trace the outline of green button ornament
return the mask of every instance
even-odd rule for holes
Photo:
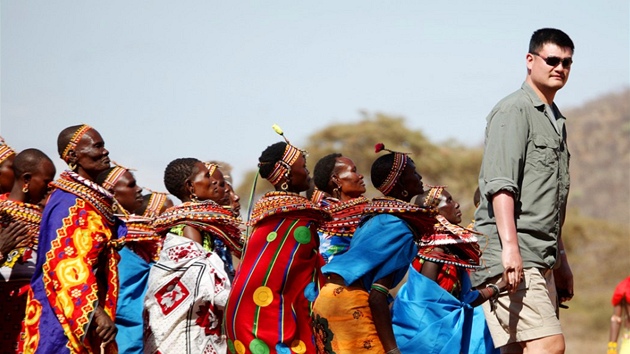
[[[310,243],[311,239],[311,233],[309,228],[305,226],[301,226],[297,228],[296,228],[294,232],[294,236],[295,240],[301,244],[306,244]]]
[[[266,238],[267,242],[271,242],[277,238],[277,233],[274,231],[273,231],[269,233]]]
[[[232,354],[236,354],[236,350],[234,344],[234,342],[230,339],[228,339],[227,343],[229,351]]]
[[[250,351],[254,354],[269,354],[270,352],[269,348],[264,341],[263,341],[259,339],[254,339],[250,342],[249,347]]]

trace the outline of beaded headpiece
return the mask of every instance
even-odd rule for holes
[[[153,218],[159,215],[162,208],[167,200],[167,194],[160,192],[152,192],[148,201],[147,206],[143,214],[144,217],[148,217]]]
[[[426,207],[433,208],[438,208],[438,207],[440,203],[442,194],[446,186],[430,186],[430,188],[423,202]]]
[[[62,154],[61,155],[61,159],[65,161],[70,150],[74,149],[83,136],[86,132],[92,129],[93,128],[88,125],[84,124],[77,129],[68,143],[65,148]]]
[[[108,174],[104,181],[102,182],[102,186],[106,189],[110,191],[112,191],[115,185],[119,180],[125,172],[129,171],[129,169],[123,167],[118,165],[116,165]]]
[[[400,177],[406,166],[409,160],[408,153],[397,152],[389,149],[386,149],[384,143],[377,143],[375,146],[375,152],[378,153],[383,150],[388,151],[394,155],[394,161],[392,165],[391,169],[387,177],[380,186],[376,188],[385,195],[386,195],[390,192]]]
[[[275,163],[274,167],[272,171],[266,179],[273,185],[277,184],[282,178],[282,177],[287,175],[291,168],[291,167],[299,157],[302,151],[288,143],[287,144],[284,153],[281,159]]]
[[[15,155],[15,151],[9,146],[7,145],[2,137],[0,137],[0,163],[4,162],[5,160],[6,159],[12,155]]]
[[[217,164],[209,162],[204,162],[204,163],[206,167],[209,171],[209,175],[212,176],[215,171],[216,171],[219,166]]]
[[[311,197],[311,202],[314,204],[319,206],[326,197],[326,193],[322,191],[317,188],[315,188]]]

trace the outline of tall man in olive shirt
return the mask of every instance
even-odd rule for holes
[[[574,48],[573,41],[563,32],[557,29],[545,28],[533,32],[526,57],[527,77],[521,88],[499,102],[487,118],[484,154],[479,180],[482,201],[475,214],[475,228],[490,238],[483,256],[486,267],[472,274],[473,284],[479,286],[495,283],[506,269],[510,291],[483,305],[487,321],[495,344],[504,353],[564,353],[565,343],[557,314],[559,302],[568,301],[573,295],[573,276],[565,254],[561,234],[569,188],[569,154],[566,142],[565,118],[553,102],[556,92],[564,86],[569,76]]]

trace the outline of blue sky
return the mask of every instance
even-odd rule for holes
[[[266,146],[279,140],[270,125],[278,122],[294,144],[304,143],[310,134],[332,123],[357,121],[363,111],[405,116],[410,127],[422,130],[434,143],[453,138],[467,145],[481,144],[486,115],[499,99],[518,88],[526,76],[524,60],[531,32],[542,27],[557,27],[568,33],[577,45],[569,84],[555,97],[562,110],[630,85],[630,16],[628,0],[594,1],[532,1],[522,2],[490,1],[477,2],[465,1],[437,2],[413,1],[380,2],[368,1],[239,1],[109,1],[105,2],[55,1],[0,1],[0,133],[13,148],[39,147],[55,160],[59,172],[65,167],[56,154],[56,134],[67,126],[86,122],[101,131],[113,160],[134,169],[140,185],[163,191],[162,174],[167,163],[177,157],[222,160],[234,165],[237,185],[243,172],[255,168],[259,154]]]

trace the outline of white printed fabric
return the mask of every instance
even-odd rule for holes
[[[145,328],[144,333],[144,353],[184,353],[188,354],[199,353],[210,354],[227,352],[226,338],[221,335],[221,323],[230,288],[230,284],[221,259],[214,253],[205,251],[201,245],[187,238],[168,233],[166,237],[158,262],[151,269],[148,282],[148,288],[144,303]]]

